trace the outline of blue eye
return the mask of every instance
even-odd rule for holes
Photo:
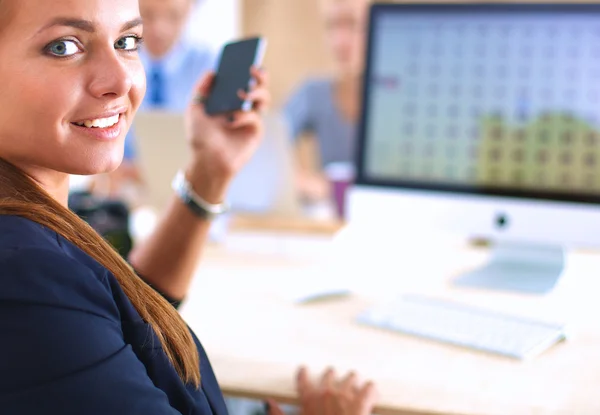
[[[52,43],[48,45],[46,49],[48,53],[55,56],[62,57],[66,57],[71,56],[81,51],[76,42],[69,40],[59,40]]]
[[[128,51],[135,51],[138,49],[139,45],[141,42],[141,38],[137,36],[131,35],[132,36],[127,36],[120,39],[115,43],[115,48],[118,49]]]

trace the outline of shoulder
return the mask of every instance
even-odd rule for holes
[[[324,77],[315,77],[306,79],[295,87],[290,98],[289,103],[301,101],[313,102],[317,105],[324,100],[329,99],[331,96],[332,80]]]
[[[116,318],[118,314],[114,300],[111,295],[106,273],[102,274],[82,264],[66,254],[56,250],[39,247],[30,247],[7,251],[0,251],[2,258],[0,262],[0,301],[5,301],[13,303],[36,304],[45,306],[79,310],[109,318]]]
[[[3,254],[12,250],[28,248],[43,248],[60,250],[60,246],[59,239],[56,233],[45,227],[37,223],[21,217],[6,215],[0,215],[0,261]]]
[[[322,94],[331,90],[332,84],[332,79],[325,77],[313,77],[305,80],[300,84],[298,89],[306,91],[312,94]]]
[[[117,316],[116,306],[112,296],[107,271],[101,266],[91,267],[65,252],[55,234],[38,224],[25,220],[7,222],[0,217],[0,294],[0,300],[13,303],[32,304],[81,310],[87,312],[113,318]]]
[[[326,95],[330,95],[331,81],[326,78],[310,78],[305,80],[294,88],[284,107],[285,113],[293,119],[300,117],[305,117],[314,112],[318,109],[324,100],[331,99]]]
[[[183,45],[185,45],[185,50],[192,56],[203,57],[210,56],[214,56],[215,52],[213,48],[208,44],[203,42],[187,42]]]
[[[155,386],[148,375],[148,370],[130,345],[126,343],[120,314],[100,276],[65,253],[42,248],[27,248],[14,251],[0,262],[0,332],[10,334],[0,339],[0,355],[11,357],[0,360],[0,412],[31,415],[45,412],[51,407],[51,412],[67,415],[83,414],[94,415],[113,413],[154,415],[178,413],[170,406],[167,394]],[[146,344],[151,328],[145,324],[139,324],[140,336]],[[156,355],[157,349],[149,342],[150,351]]]
[[[111,294],[105,275],[96,272],[60,250],[47,247],[22,247],[18,249],[3,250],[0,262],[0,332],[12,332],[11,336],[0,341],[0,354],[13,356],[12,360],[0,362],[0,372],[7,374],[6,382],[0,380],[0,394],[12,388],[24,388],[49,381],[80,370],[105,359],[124,346],[120,320],[120,312]]]
[[[214,67],[217,59],[217,54],[211,46],[205,43],[199,42],[189,42],[184,44],[182,49],[186,59],[186,64],[198,69],[200,71],[205,71]]]

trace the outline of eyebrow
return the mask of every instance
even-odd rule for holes
[[[125,23],[122,27],[121,30],[123,32],[137,27],[143,25],[143,18],[139,17]]]
[[[91,33],[95,32],[96,28],[93,22],[88,20],[65,17],[57,17],[50,22],[39,30],[37,34],[56,26],[63,26],[75,28],[83,31]],[[121,28],[122,33],[123,32],[142,25],[143,23],[142,18],[138,17],[125,23]]]

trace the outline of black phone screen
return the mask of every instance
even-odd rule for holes
[[[205,103],[205,109],[208,114],[216,114],[234,111],[251,109],[244,106],[248,105],[237,95],[239,90],[247,91],[251,83],[250,67],[260,64],[259,60],[262,58],[262,48],[263,40],[260,38],[253,38],[227,44],[223,49],[220,58],[215,80],[210,94]]]

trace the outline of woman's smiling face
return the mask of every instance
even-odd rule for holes
[[[73,174],[94,174],[114,170],[121,162],[125,137],[145,92],[145,74],[136,50],[142,35],[142,27],[137,0],[0,0],[0,78],[3,84],[0,96],[0,156],[28,172],[52,171]]]

